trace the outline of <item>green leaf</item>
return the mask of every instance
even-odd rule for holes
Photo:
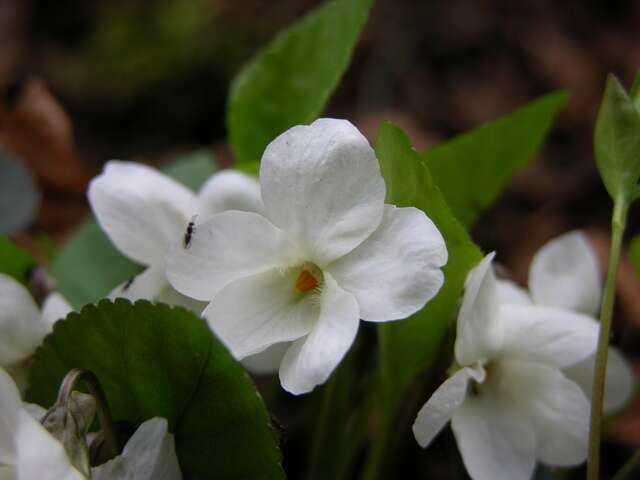
[[[640,194],[638,183],[640,176],[640,111],[636,109],[630,97],[615,76],[609,75],[603,98],[597,118],[594,136],[594,147],[597,166],[606,188],[614,201],[621,200],[629,203]]]
[[[0,150],[0,233],[9,234],[17,231],[28,225],[36,215],[40,200],[40,193],[29,171],[17,160],[11,157],[5,152]]]
[[[176,449],[184,479],[284,479],[280,464],[281,456],[267,410],[250,379],[242,368],[195,314],[180,308],[140,301],[133,305],[126,300],[118,299],[114,303],[104,300],[95,305],[89,305],[55,324],[54,330],[36,352],[27,399],[46,407],[53,404],[61,380],[71,367],[91,370],[102,384],[115,421],[126,421],[137,425],[154,416],[165,417],[175,437]]]
[[[348,65],[355,45],[366,19],[373,0],[330,0],[282,32],[256,55],[240,72],[231,86],[227,115],[227,123],[230,142],[238,163],[259,161],[267,144],[280,134],[294,125],[309,123],[320,115]]]
[[[636,110],[640,111],[640,72],[638,72],[635,79],[630,92],[630,96],[635,106]]]
[[[143,269],[125,257],[114,247],[109,239],[94,220],[90,219],[80,226],[58,252],[50,266],[50,273],[57,282],[58,289],[73,306],[77,308],[106,296],[115,287]],[[181,157],[165,166],[162,170],[166,173],[194,190],[200,187],[215,171],[214,159],[210,152],[201,150]]]
[[[445,277],[444,285],[435,298],[429,302],[425,308],[408,319],[379,325],[382,370],[383,374],[383,391],[397,400],[418,374],[425,370],[433,360],[445,334],[455,317],[459,299],[468,271],[482,259],[481,251],[470,239],[465,229],[450,210],[440,190],[433,180],[427,167],[419,154],[413,149],[407,136],[396,126],[388,122],[381,127],[376,144],[376,151],[387,187],[387,202],[403,207],[411,206],[422,209],[436,225],[445,239],[448,251],[448,263],[443,269]]]
[[[30,254],[16,245],[3,235],[0,235],[0,273],[8,275],[20,282],[24,284],[28,281],[29,272],[34,267],[36,263]]]
[[[468,227],[473,225],[480,214],[494,202],[508,180],[531,160],[542,145],[558,111],[565,104],[566,96],[565,92],[556,92],[541,97],[499,120],[485,124],[477,128],[438,145],[422,154],[430,170],[434,180],[443,193],[448,204],[456,216]]]

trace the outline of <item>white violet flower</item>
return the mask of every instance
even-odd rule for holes
[[[260,167],[260,182],[265,214],[231,211],[218,214],[198,226],[189,248],[178,247],[169,257],[167,273],[172,285],[180,292],[196,299],[211,302],[202,313],[212,329],[239,359],[262,352],[273,345],[282,355],[279,372],[282,386],[293,394],[305,393],[326,381],[354,341],[360,320],[381,322],[406,318],[423,307],[439,290],[443,282],[442,266],[447,262],[447,251],[443,238],[431,220],[421,210],[384,205],[385,186],[375,154],[365,138],[352,124],[344,120],[320,119],[307,126],[295,126],[271,142],[265,150]]]
[[[51,293],[45,300],[40,311],[28,290],[22,285],[11,277],[0,273],[0,367],[5,369],[14,379],[22,392],[26,387],[30,359],[47,334],[51,332],[53,325],[57,320],[65,317],[73,309],[59,293]]]
[[[205,183],[197,194],[173,179],[155,169],[138,163],[117,161],[109,161],[101,174],[91,181],[88,192],[89,201],[99,224],[114,244],[124,255],[147,268],[141,274],[118,286],[111,292],[110,297],[122,297],[132,300],[143,299],[164,301],[173,304],[179,304],[200,311],[194,303],[175,292],[168,283],[165,271],[166,255],[175,244],[188,244],[199,222],[216,213],[231,209],[260,212],[262,208],[259,183],[251,177],[239,172],[227,170],[216,173]]]
[[[584,462],[587,452],[590,405],[588,398],[570,374],[570,370],[593,361],[599,325],[592,317],[576,311],[588,300],[595,309],[599,301],[599,280],[594,259],[584,257],[585,250],[569,236],[570,243],[552,243],[539,253],[531,268],[530,285],[535,303],[530,300],[526,292],[513,284],[496,280],[491,264],[494,255],[490,254],[469,274],[457,324],[457,336],[454,349],[457,371],[439,387],[420,411],[413,426],[414,435],[421,446],[425,448],[450,420],[467,472],[476,480],[525,480],[531,477],[537,461],[554,466],[568,466]],[[620,374],[629,381],[629,371],[620,372],[615,367],[607,372],[614,376]],[[618,385],[620,381],[616,379],[606,385]],[[620,398],[609,401],[619,405]]]

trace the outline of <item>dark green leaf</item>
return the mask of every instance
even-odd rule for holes
[[[445,281],[443,287],[434,299],[429,302],[425,308],[408,319],[379,325],[380,344],[384,391],[396,398],[400,397],[418,374],[426,369],[435,356],[447,329],[454,319],[459,299],[467,273],[482,257],[480,250],[470,239],[465,229],[450,210],[439,188],[434,182],[426,165],[417,152],[413,149],[407,136],[397,126],[386,122],[380,129],[376,146],[376,151],[387,187],[387,202],[403,207],[412,206],[422,209],[436,225],[445,239],[448,251],[448,264],[444,267]]]
[[[232,84],[228,105],[227,122],[230,143],[239,163],[258,161],[268,143],[278,135],[294,125],[309,123],[321,113],[349,63],[353,49],[368,15],[372,0],[329,0],[281,33],[255,56],[241,71]]]
[[[140,272],[142,268],[121,255],[95,221],[92,218],[79,227],[60,250],[50,265],[50,272],[57,282],[59,290],[76,309],[104,297],[117,285],[125,281],[133,275]],[[193,189],[200,187],[215,171],[213,155],[207,151],[198,151],[192,154],[181,157],[165,166],[164,172]]]
[[[127,421],[137,425],[154,416],[166,417],[175,436],[176,448],[184,479],[282,479],[283,474],[280,464],[281,457],[266,408],[247,374],[197,316],[183,309],[141,301],[133,305],[122,298],[112,303],[103,299],[98,305],[89,305],[55,324],[53,332],[36,353],[30,379],[29,401],[48,407],[54,402],[60,381],[71,367],[91,370],[102,384],[115,421]]]
[[[640,111],[640,72],[638,72],[635,79],[630,92],[630,96],[635,106],[636,110]]]
[[[510,114],[494,122],[488,123],[436,146],[422,154],[427,163],[435,182],[442,191],[449,206],[456,216],[467,226],[472,226],[480,214],[493,203],[510,177],[523,167],[536,155],[553,123],[555,116],[566,100],[566,93],[556,92],[541,97]]]
[[[35,262],[31,255],[19,247],[2,235],[0,235],[0,273],[7,274],[23,284],[27,282],[30,269],[35,266]]]
[[[640,112],[635,107],[630,97],[614,75],[609,75],[596,124],[594,138],[594,146],[596,162],[601,176],[609,194],[615,201],[619,200],[629,202],[636,198],[639,193],[638,184],[640,177]]]
[[[36,214],[40,198],[39,192],[29,172],[21,163],[7,155],[5,151],[0,151],[0,233],[5,234],[16,232],[29,224]]]

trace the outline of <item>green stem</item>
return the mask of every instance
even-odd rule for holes
[[[631,474],[635,471],[638,466],[640,466],[640,449],[635,452],[635,453],[630,459],[618,472],[613,478],[612,480],[626,480],[631,478]]]
[[[599,473],[600,444],[602,421],[602,416],[608,348],[615,296],[617,274],[619,265],[623,234],[625,229],[628,204],[625,197],[615,199],[612,220],[612,235],[608,268],[600,317],[600,327],[597,350],[592,394],[591,417],[587,476],[587,480],[599,480]]]
[[[307,480],[315,480],[322,477],[322,470],[321,465],[323,458],[323,449],[326,444],[329,427],[332,421],[330,417],[332,402],[336,388],[337,380],[335,376],[329,382],[326,387],[322,397],[319,417],[317,421],[313,444],[307,474]]]
[[[380,424],[376,433],[376,437],[373,443],[362,475],[361,480],[377,480],[382,475],[383,463],[387,447],[387,441],[389,434],[393,415],[386,413],[393,409],[385,408],[379,420]]]

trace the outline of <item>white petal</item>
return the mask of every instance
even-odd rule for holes
[[[352,250],[376,229],[382,217],[385,193],[385,186],[375,154],[365,138],[352,124],[345,120],[320,119],[307,126],[295,126],[278,137],[267,146],[262,159],[260,173],[262,196],[267,214],[274,224],[292,234],[311,256],[310,260],[322,267]]]
[[[229,210],[236,210],[263,213],[263,207],[259,182],[256,178],[234,170],[224,170],[211,176],[203,186],[198,194],[198,214],[203,220],[216,213],[220,213]]]
[[[530,480],[535,467],[535,436],[533,428],[528,419],[508,404],[497,401],[494,397],[483,393],[479,395],[468,396],[462,405],[454,414],[451,423],[463,461],[471,478],[475,480]]]
[[[462,368],[449,378],[440,386],[423,406],[419,412],[411,428],[418,443],[422,448],[426,448],[447,423],[448,423],[455,412],[462,404],[466,396],[469,381],[473,379],[480,382],[484,380],[485,372],[482,370],[477,370],[470,368]]]
[[[340,362],[354,341],[359,325],[359,316],[358,305],[355,299],[351,294],[340,288],[333,278],[325,272],[324,280],[325,282],[321,297],[320,314],[319,320],[309,335],[294,342],[285,355],[280,368],[280,379],[283,388],[291,393],[296,395],[309,392],[317,385],[324,383]]]
[[[578,385],[565,377],[559,369],[541,363],[510,361],[501,365],[500,369],[504,384],[509,389],[514,402],[518,403],[520,409],[528,413],[536,432],[536,458],[546,464],[556,466],[567,466],[582,463],[586,458],[589,432],[590,404]]]
[[[147,268],[141,273],[132,277],[114,288],[108,295],[108,299],[123,298],[133,301],[143,299],[152,301],[156,299],[163,290],[170,287],[166,276],[164,263],[158,265],[154,265]]]
[[[528,305],[532,304],[532,300],[526,290],[522,288],[513,282],[508,280],[497,279],[496,287],[496,291],[499,303],[504,304],[513,304]]]
[[[47,410],[41,406],[35,403],[23,402],[22,405],[24,409],[35,421],[40,422],[47,412]]]
[[[0,465],[5,464],[13,465],[17,456],[16,449],[15,436],[19,425],[21,405],[20,395],[14,382],[4,370],[0,367]]]
[[[243,366],[253,374],[270,374],[278,372],[281,363],[287,351],[292,344],[288,342],[281,343],[275,344],[257,354],[245,357],[241,362]]]
[[[143,422],[127,443],[121,455],[103,465],[92,469],[92,478],[96,480],[126,479],[137,480],[181,480],[182,476],[175,451],[175,444],[173,436],[169,433],[166,419],[156,417]]]
[[[319,311],[315,294],[301,295],[295,289],[295,283],[300,271],[295,268],[283,273],[277,269],[271,270],[235,281],[220,291],[202,314],[215,334],[222,340],[236,358],[240,359],[259,352],[276,343],[295,340],[309,333],[318,319]]]
[[[588,316],[555,308],[532,305],[502,305],[498,313],[504,327],[504,334],[503,355],[526,360],[537,361],[563,368],[567,367],[581,361],[591,355],[596,349],[599,326],[595,320]]]
[[[447,262],[447,252],[444,240],[433,222],[420,210],[413,208],[399,208],[386,204],[383,218],[378,229],[362,243],[348,254],[338,260],[327,268],[341,287],[353,294],[357,299],[362,319],[370,321],[385,321],[405,318],[422,308],[441,288],[444,278],[441,268]]]
[[[601,280],[597,257],[582,232],[574,231],[563,235],[548,242],[536,253],[531,265],[529,275],[529,289],[534,302],[538,304],[558,307],[595,316],[599,309],[601,294]]]
[[[495,253],[490,253],[468,274],[465,290],[457,322],[457,335],[455,345],[455,356],[458,363],[463,366],[473,365],[478,361],[484,361],[490,358],[500,347],[502,340],[502,328],[497,317],[497,304],[496,281],[491,263]]]
[[[57,320],[64,319],[73,309],[63,296],[57,292],[53,292],[47,296],[42,306],[40,320],[46,325],[49,332],[52,330],[54,324]]]
[[[196,225],[188,249],[181,245],[173,250],[167,260],[167,275],[171,284],[180,292],[195,299],[206,301],[213,299],[221,289],[235,280],[276,268],[284,268],[295,264],[300,260],[298,250],[288,239],[286,234],[261,215],[249,212],[229,211],[212,216],[208,221]]]
[[[37,347],[48,332],[46,325],[40,321],[40,313],[29,292],[20,284],[11,277],[0,273],[0,366],[8,366],[20,362],[33,354]]]
[[[630,401],[635,387],[635,379],[634,374],[630,366],[624,358],[621,352],[615,347],[609,345],[607,368],[606,373],[605,392],[603,408],[606,414],[618,411]],[[595,361],[595,354],[580,362],[563,370],[565,375],[579,385],[588,399],[591,399]]]
[[[100,225],[118,249],[125,255],[142,264],[147,265],[163,263],[166,254],[172,246],[181,240],[191,216],[195,214],[197,206],[195,194],[185,187],[167,176],[145,165],[128,162],[110,161],[105,167],[103,173],[92,180],[88,192],[89,201]]]
[[[31,364],[31,358],[26,358],[28,359],[22,361],[15,364],[9,365],[2,367],[9,375],[15,383],[20,393],[23,398],[29,385],[28,380]]]
[[[35,479],[44,480],[81,480],[86,479],[72,465],[61,443],[55,439],[36,421],[23,409],[21,409],[19,428],[16,436],[17,454],[15,469],[16,475],[14,480],[31,480]]]

